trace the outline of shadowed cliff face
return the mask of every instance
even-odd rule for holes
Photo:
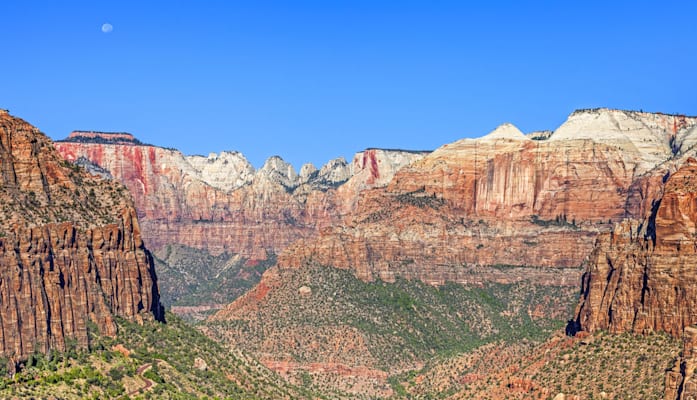
[[[694,373],[697,369],[697,327],[693,326],[689,326],[685,328],[683,336],[683,346],[681,354],[677,357],[673,368],[666,371],[665,380],[665,387],[664,400],[687,400],[697,398],[697,380]]]
[[[652,212],[643,221],[627,220],[615,226],[613,231],[602,235],[598,239],[583,279],[582,296],[576,312],[576,323],[578,328],[588,331],[603,329],[618,333],[627,331],[641,333],[656,331],[665,331],[676,337],[681,335],[685,327],[697,322],[697,230],[697,161],[689,159],[666,181],[662,197],[656,200]]]
[[[116,182],[103,180],[65,162],[55,150],[50,140],[26,122],[5,113],[0,115],[0,158],[2,187],[0,193],[0,353],[16,360],[36,351],[47,351],[51,348],[65,349],[67,339],[74,339],[81,347],[88,346],[88,327],[90,320],[104,334],[115,335],[114,315],[136,320],[150,318],[163,319],[152,258],[142,242],[134,208],[125,188]]]

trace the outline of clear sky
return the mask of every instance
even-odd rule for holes
[[[36,125],[54,139],[64,138],[73,129],[128,131],[147,143],[180,149],[188,155],[239,149],[258,167],[270,155],[280,155],[297,167],[308,160],[318,166],[337,156],[349,156],[367,147],[432,149],[461,138],[480,136],[504,122],[511,122],[525,132],[558,127],[575,108],[604,107],[697,114],[697,2],[689,1],[572,1],[525,2],[411,1],[145,1],[57,1],[1,0],[0,5],[0,106]],[[105,22],[113,26],[111,33],[101,31]]]

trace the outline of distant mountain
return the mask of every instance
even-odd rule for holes
[[[265,260],[267,252],[278,253],[297,238],[313,236],[319,229],[337,222],[342,214],[350,208],[358,190],[375,186],[385,185],[400,167],[427,154],[422,152],[370,150],[357,154],[351,165],[341,158],[331,161],[318,170],[310,164],[304,165],[299,175],[292,166],[277,156],[269,158],[261,169],[256,171],[240,152],[223,152],[206,156],[186,156],[175,150],[141,144],[129,134],[74,131],[66,140],[56,142],[56,148],[69,161],[87,160],[105,170],[128,187],[134,197],[138,214],[142,221],[148,245],[157,251],[167,245],[175,243],[205,250],[215,255],[224,251],[257,260]],[[336,191],[339,186],[347,186],[347,190]]]
[[[312,310],[345,299],[345,295],[311,297],[316,305],[305,308],[295,318],[297,326],[280,325],[278,318],[253,318],[257,315],[271,315],[280,308],[275,299],[291,295],[284,277],[300,274],[305,270],[316,271],[317,266],[347,270],[366,283],[385,282],[388,291],[397,290],[402,280],[417,280],[443,288],[455,282],[466,288],[526,284],[540,292],[568,287],[579,289],[582,269],[601,234],[601,239],[616,229],[614,224],[629,218],[643,219],[651,214],[675,171],[696,153],[697,119],[683,116],[603,109],[574,112],[554,133],[530,139],[508,123],[479,139],[465,139],[446,145],[398,170],[386,187],[360,191],[353,209],[341,221],[312,238],[298,240],[278,255],[278,266],[267,271],[257,287],[210,318],[209,323],[216,335],[251,351],[274,369],[282,361],[298,374],[312,362],[300,356],[320,349],[307,342],[285,340],[317,327]],[[656,318],[667,323],[653,323],[646,328],[681,332],[685,323],[692,323],[689,297],[674,310],[657,309]],[[530,310],[540,306],[541,316],[570,319],[569,302],[540,303],[538,297],[522,309]],[[643,315],[641,307],[627,308],[625,301],[640,302],[640,292],[615,300],[624,313],[633,308],[635,314],[612,314],[612,322],[632,321],[632,315]],[[377,339],[369,325],[354,326],[355,342],[372,346],[386,341],[385,336]],[[601,297],[606,276],[602,271],[584,289]],[[379,366],[363,356],[345,364],[347,368]],[[369,316],[379,313],[356,302],[344,309],[365,309]],[[500,292],[481,301],[509,303]],[[482,314],[476,324],[490,325],[495,320]],[[318,273],[316,285],[334,285]],[[390,375],[401,371],[395,362],[385,370]],[[626,290],[641,288],[641,282],[636,280]],[[312,278],[305,285],[315,293]],[[604,319],[605,308],[600,308],[599,320]],[[598,299],[599,308],[610,304]],[[454,324],[456,316],[444,316]],[[384,323],[388,326],[396,322],[388,318]],[[246,336],[258,330],[264,334]],[[667,315],[676,315],[670,322]]]
[[[498,382],[492,371],[465,365],[461,377],[447,377],[479,384],[464,391],[452,386],[422,386],[428,371],[456,354],[500,345],[512,369],[523,370],[531,358],[518,358],[517,343],[526,342],[532,358],[551,344],[544,336],[570,318],[569,333],[584,331],[569,346],[603,331],[648,333],[661,330],[677,336],[697,320],[693,315],[690,248],[694,247],[690,157],[697,157],[697,117],[606,109],[576,110],[558,129],[527,134],[507,123],[479,139],[463,139],[428,153],[370,149],[357,154],[350,164],[339,158],[319,169],[307,164],[297,172],[279,157],[271,157],[258,172],[237,152],[185,157],[177,151],[130,143],[58,142],[57,147],[69,161],[85,158],[131,188],[148,237],[169,277],[169,296],[203,315],[223,306],[200,327],[210,336],[251,352],[265,364],[297,384],[309,385],[343,398],[449,393],[466,399],[492,390],[504,398],[520,398],[514,390],[547,390],[541,396],[554,397],[562,388],[569,393],[576,378],[529,366],[540,379],[516,375],[516,381]],[[611,338],[597,342],[600,353],[621,346],[624,358],[642,375],[631,378],[646,387],[635,392],[611,388],[617,376],[583,386],[598,396],[655,394],[658,375],[643,370],[639,354]],[[679,364],[668,374],[677,393],[689,389],[692,375]],[[673,354],[677,343],[668,337],[650,359],[655,368]],[[588,375],[597,366],[575,346],[568,356],[586,360]],[[239,277],[252,277],[243,284],[254,284],[263,269],[260,282],[240,297]],[[575,315],[570,311],[580,286],[582,296]],[[503,386],[483,385],[479,379],[489,376]],[[559,358],[552,354],[544,362],[559,367]],[[689,350],[680,363],[692,363]],[[439,371],[427,379],[446,379]],[[648,342],[637,339],[637,346],[646,347]]]
[[[206,156],[184,156],[180,151],[142,144],[130,134],[75,131],[66,140],[55,143],[56,149],[68,160],[86,166],[95,173],[108,174],[128,187],[133,197],[143,230],[144,240],[159,260],[166,260],[172,245],[190,249],[189,266],[177,270],[176,261],[161,263],[163,274],[163,300],[167,305],[217,307],[230,301],[240,294],[237,282],[228,279],[226,284],[209,286],[215,292],[201,293],[207,289],[185,276],[198,276],[196,271],[208,270],[212,265],[201,261],[226,255],[242,260],[240,273],[258,282],[260,272],[253,272],[268,265],[267,258],[273,257],[298,239],[312,237],[325,228],[335,224],[354,207],[357,193],[363,189],[386,185],[400,167],[424,156],[425,152],[371,149],[356,154],[351,164],[340,158],[331,161],[319,169],[307,163],[298,174],[292,166],[277,156],[269,158],[261,169],[255,170],[240,152],[223,152]],[[183,285],[171,280],[170,272],[190,283]],[[178,312],[187,313],[192,308],[174,308]],[[198,298],[202,303],[194,304],[188,299]],[[199,256],[190,252],[195,249],[201,250]]]
[[[379,279],[390,281],[399,276],[440,284],[452,280],[467,283],[470,278],[460,265],[498,265],[561,267],[578,267],[590,253],[598,233],[611,230],[614,223],[624,218],[644,216],[652,208],[653,193],[660,185],[649,184],[654,179],[661,179],[672,167],[670,161],[695,152],[694,144],[697,139],[697,118],[603,109],[575,113],[545,140],[531,140],[510,124],[505,124],[480,139],[464,139],[444,146],[399,170],[383,190],[364,191],[359,196],[358,205],[340,224],[326,230],[318,237],[298,241],[278,256],[280,266],[299,268],[308,260],[353,270],[363,280]],[[578,275],[566,275],[570,282],[575,282]]]
[[[88,131],[74,131],[63,141],[67,142],[84,143],[115,144],[125,144],[142,145],[144,144],[137,139],[131,134],[124,132],[110,132]]]

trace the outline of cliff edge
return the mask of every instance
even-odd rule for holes
[[[96,327],[102,334],[112,335],[116,334],[115,315],[133,320],[147,318],[164,319],[151,255],[144,246],[132,201],[126,189],[118,182],[101,179],[63,160],[48,138],[28,123],[7,113],[0,113],[0,354],[12,360],[19,360],[36,351],[45,352],[52,348],[63,350],[72,339],[81,347],[88,346],[88,329]]]

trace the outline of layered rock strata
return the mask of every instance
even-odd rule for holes
[[[665,390],[664,400],[684,400],[697,399],[697,380],[695,376],[695,371],[697,368],[697,327],[693,326],[685,327],[683,338],[683,347],[682,354],[676,360],[674,367],[666,372]]]
[[[72,339],[81,347],[88,346],[88,331],[91,325],[107,336],[115,334],[114,315],[130,319],[163,318],[152,259],[142,242],[135,210],[125,188],[117,182],[106,181],[64,161],[56,151],[49,139],[29,124],[2,112],[0,116],[0,230],[0,354],[16,361],[36,351],[45,352],[52,348],[63,350]]]
[[[81,133],[70,134],[69,142],[56,144],[67,160],[88,159],[126,184],[133,193],[149,246],[159,249],[172,242],[203,249],[215,254],[227,252],[258,260],[291,247],[281,259],[282,265],[297,266],[311,258],[343,267],[360,266],[362,276],[390,278],[396,268],[431,269],[438,265],[497,264],[555,266],[578,266],[589,253],[598,232],[610,229],[612,222],[628,217],[640,217],[651,204],[653,181],[661,178],[662,164],[694,148],[696,118],[661,114],[600,109],[574,112],[555,132],[540,132],[527,136],[508,123],[481,139],[466,139],[444,146],[432,153],[369,149],[356,155],[350,164],[339,158],[319,169],[307,164],[297,173],[279,157],[272,157],[256,172],[241,154],[233,152],[186,157],[177,151],[128,143],[82,143]],[[423,276],[440,282],[448,275],[441,270]],[[421,220],[432,221],[427,225],[412,223]],[[560,245],[568,251],[556,251]]]
[[[67,159],[74,162],[85,159],[109,172],[113,177],[125,184],[133,195],[148,246],[158,251],[167,245],[175,243],[205,250],[215,255],[226,252],[257,260],[266,259],[268,253],[279,253],[297,239],[312,237],[322,228],[337,223],[341,215],[351,209],[357,191],[385,184],[401,166],[423,156],[423,152],[368,150],[357,154],[352,165],[341,158],[331,161],[320,169],[305,164],[299,175],[291,165],[276,156],[269,158],[261,169],[257,170],[238,152],[224,152],[207,156],[185,156],[179,151],[129,142],[109,142],[95,143],[91,135],[83,140],[81,132],[70,134],[66,141],[56,143],[57,150]]]
[[[655,199],[662,197],[664,183],[694,150],[691,144],[696,133],[696,118],[601,109],[575,112],[557,131],[526,136],[511,124],[505,124],[480,139],[465,139],[446,145],[398,170],[384,188],[367,188],[359,192],[351,209],[338,223],[324,228],[318,237],[298,240],[278,256],[278,266],[267,270],[257,286],[209,319],[231,343],[265,342],[263,346],[251,350],[269,365],[289,360],[280,355],[314,351],[316,345],[293,338],[288,329],[268,324],[264,333],[248,337],[249,327],[258,320],[261,315],[278,309],[268,304],[289,291],[284,287],[295,280],[283,277],[327,267],[347,269],[364,281],[380,280],[399,284],[399,277],[439,285],[451,282],[484,287],[492,283],[530,282],[542,290],[578,287],[583,265],[592,251],[597,237],[614,229],[615,223],[629,217],[640,217],[655,208]],[[541,306],[526,311],[537,318],[553,318],[555,310],[566,314],[566,303],[558,307]],[[302,321],[311,317],[320,305],[331,304],[342,295],[333,292],[328,300],[318,298],[313,308],[294,320]],[[314,287],[309,296],[297,290],[290,293],[297,298],[312,298],[316,295]],[[312,276],[318,286],[326,287],[330,284],[315,272]],[[350,341],[356,343],[370,335],[358,335]],[[274,354],[265,353],[273,341]],[[304,369],[300,362],[291,367],[297,370]],[[520,388],[530,390],[523,380]],[[347,365],[361,365],[352,360]]]
[[[296,242],[279,257],[280,266],[297,268],[310,261],[354,270],[361,279],[393,280],[395,276],[420,279],[437,284],[450,280],[466,282],[466,270],[463,265],[508,265],[554,267],[579,267],[590,253],[598,233],[610,230],[612,223],[630,216],[638,216],[651,207],[656,186],[672,168],[671,160],[691,152],[697,119],[678,116],[600,109],[575,112],[554,133],[527,137],[511,124],[505,124],[480,139],[465,139],[444,146],[399,170],[384,190],[366,190],[358,197],[356,207],[341,225],[326,229],[320,237]],[[572,282],[577,275],[569,275]]]
[[[697,262],[695,258],[697,246],[697,162],[691,158],[666,180],[662,196],[654,202],[653,212],[644,220],[627,220],[614,226],[614,230],[599,237],[583,279],[582,295],[576,314],[575,322],[580,330],[592,331],[605,329],[615,333],[628,332],[645,333],[655,331],[664,331],[676,336],[681,335],[684,328],[697,322]]]

